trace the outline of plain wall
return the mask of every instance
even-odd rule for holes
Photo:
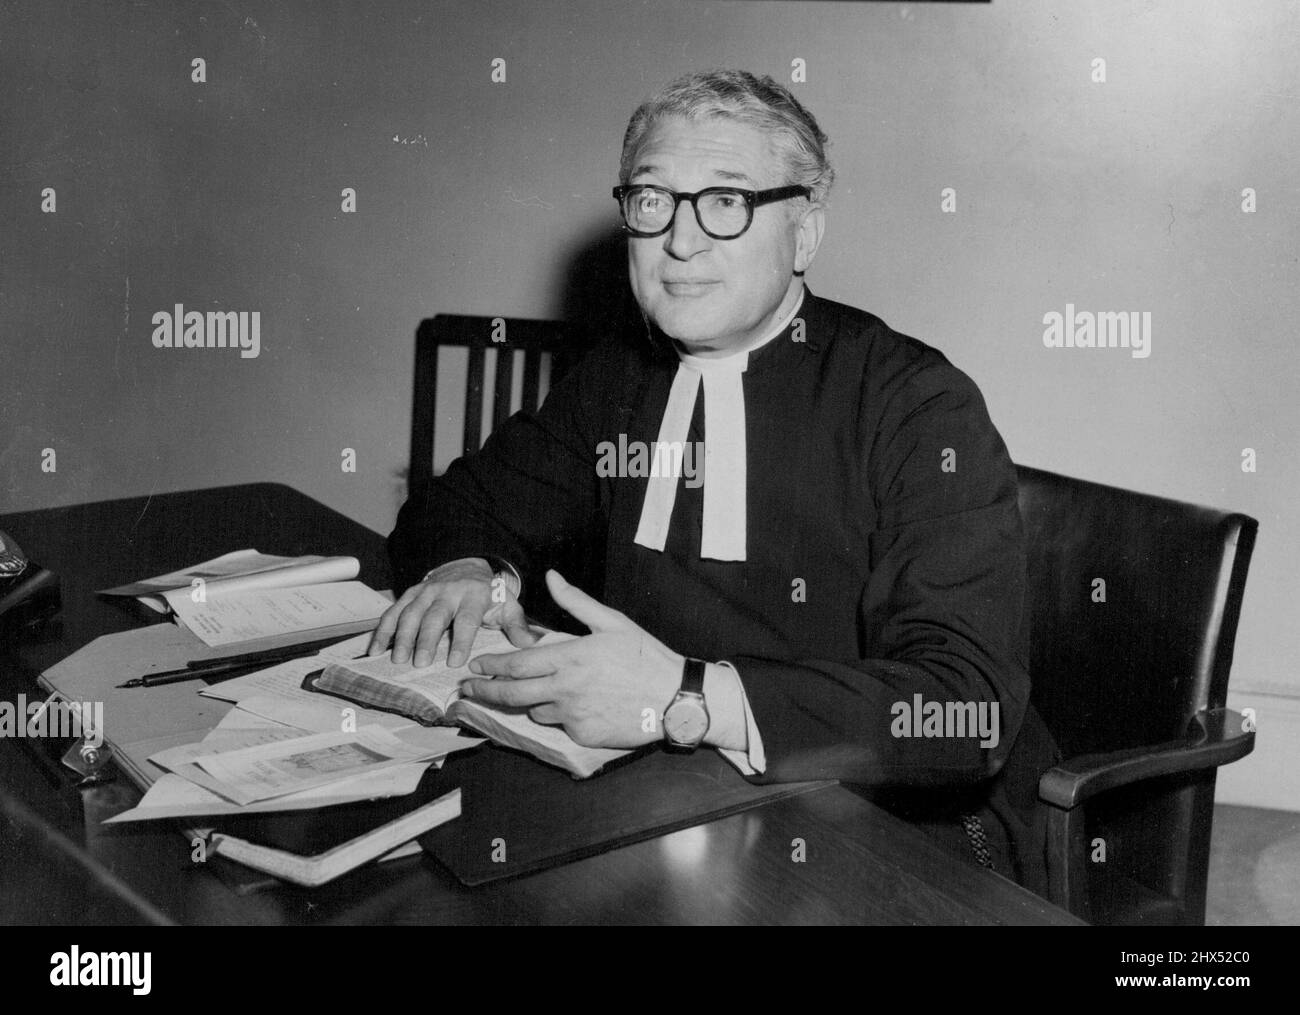
[[[617,224],[612,198],[621,132],[638,101],[675,74],[707,66],[740,66],[790,81],[792,59],[807,61],[807,83],[792,85],[830,135],[838,175],[827,238],[808,280],[815,293],[863,307],[943,351],[978,382],[1017,462],[1254,515],[1261,525],[1237,646],[1234,701],[1255,691],[1300,695],[1300,625],[1294,622],[1300,537],[1297,497],[1297,185],[1300,7],[1286,2],[1004,2],[971,4],[474,1],[461,3],[6,3],[0,14],[0,153],[4,184],[0,202],[0,511],[261,480],[281,480],[383,532],[404,496],[415,325],[438,312],[552,318],[581,305],[587,262]],[[174,306],[261,312],[261,354],[153,348],[151,315]],[[1152,356],[1136,360],[1124,349],[1045,349],[1043,316],[1070,303],[1085,311],[1151,311]],[[342,187],[357,189],[357,213],[340,212]],[[57,213],[41,214],[43,187],[56,188]],[[206,59],[207,83],[191,82],[192,58]],[[944,187],[956,189],[957,213],[940,212]],[[1256,449],[1258,472],[1242,472],[1242,449]],[[343,448],[356,449],[357,472],[341,471]],[[57,472],[42,472],[42,449],[56,449]],[[1245,187],[1257,191],[1258,212],[1242,213]],[[490,81],[495,57],[506,59],[506,83]],[[1106,60],[1106,83],[1092,81],[1094,58]]]

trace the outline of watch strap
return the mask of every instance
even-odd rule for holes
[[[703,695],[706,663],[702,660],[688,657],[684,660],[681,692]]]

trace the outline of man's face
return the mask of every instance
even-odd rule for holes
[[[739,238],[716,241],[701,230],[690,202],[681,202],[668,233],[654,238],[628,237],[632,289],[643,311],[663,332],[697,355],[718,355],[737,350],[759,340],[790,304],[784,302],[801,284],[794,274],[810,264],[821,234],[821,210],[807,210],[803,199],[795,199],[803,208],[794,216],[787,200],[754,208],[753,224]],[[677,192],[695,192],[714,185],[761,190],[788,185],[783,166],[761,131],[720,117],[693,121],[673,117],[657,124],[641,142],[628,183],[655,184]]]

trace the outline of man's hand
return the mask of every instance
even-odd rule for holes
[[[487,704],[528,708],[530,716],[539,723],[561,725],[575,742],[590,747],[633,748],[662,738],[661,716],[681,684],[684,657],[668,648],[621,613],[607,607],[566,582],[557,572],[549,571],[546,580],[555,602],[592,630],[590,635],[559,643],[510,653],[479,655],[470,664],[470,671],[499,679],[468,679],[461,684],[462,694]]]
[[[367,655],[382,652],[392,643],[392,660],[397,663],[406,662],[414,649],[413,666],[426,666],[430,664],[444,632],[449,629],[453,632],[447,664],[453,667],[464,665],[480,626],[501,629],[515,647],[524,648],[538,640],[528,628],[524,612],[510,589],[503,583],[494,583],[494,574],[485,559],[468,558],[447,563],[433,571],[426,580],[410,588],[382,616],[369,644]]]

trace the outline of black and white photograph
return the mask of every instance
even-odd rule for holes
[[[1004,0],[906,3],[865,0],[0,0],[0,926],[34,931],[23,979],[81,999],[162,995],[208,962],[281,947],[323,958],[299,931],[194,945],[173,928],[689,926],[911,928],[874,961],[943,979],[928,928],[959,926],[967,961],[999,961],[1012,936],[1058,957],[1065,991],[1207,993],[1230,1005],[1269,979],[1248,947],[1300,925],[1300,466],[1300,183],[1300,5],[1286,0]],[[417,964],[421,939],[404,930],[391,946]]]

